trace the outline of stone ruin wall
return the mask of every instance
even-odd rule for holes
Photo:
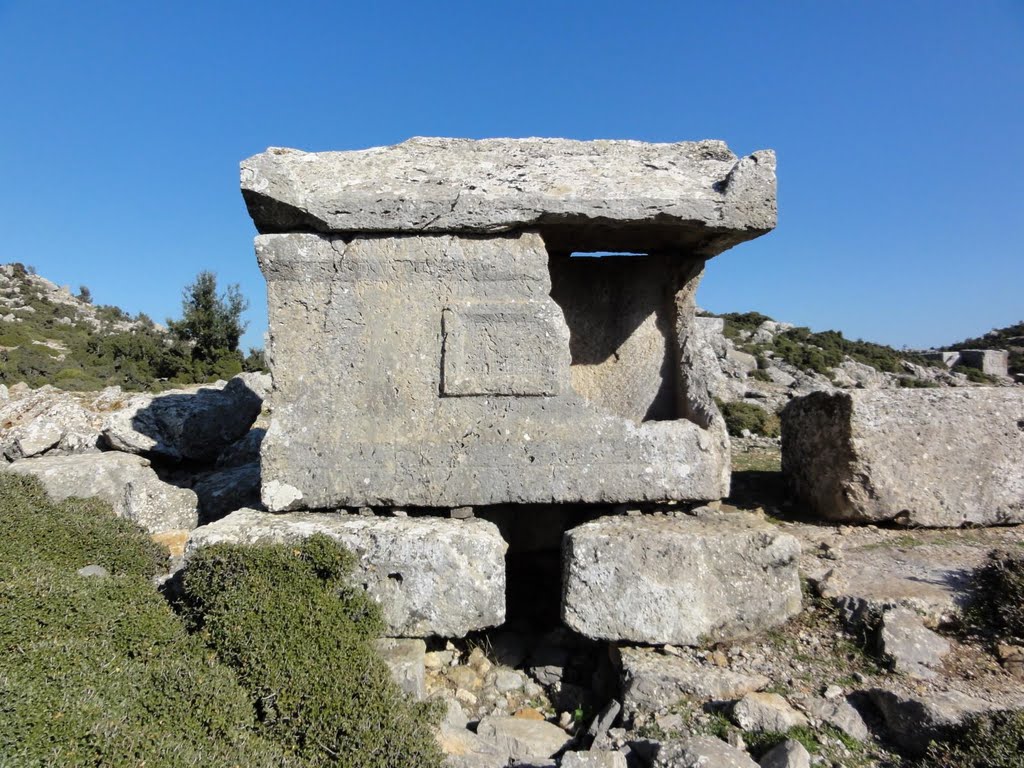
[[[373,506],[453,507],[503,504],[598,503],[719,499],[729,491],[729,452],[724,423],[709,397],[691,335],[696,287],[707,258],[773,228],[775,220],[774,156],[766,151],[738,160],[720,141],[660,145],[614,141],[414,139],[397,146],[354,152],[310,154],[274,148],[243,163],[243,193],[258,230],[257,255],[268,284],[274,413],[262,452],[263,500],[270,511]],[[630,254],[588,258],[572,254],[619,251]]]

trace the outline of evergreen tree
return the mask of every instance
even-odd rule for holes
[[[212,271],[201,271],[193,282],[184,288],[182,300],[183,316],[181,320],[168,320],[168,328],[174,337],[190,346],[192,359],[196,366],[198,375],[226,374],[236,367],[241,370],[241,355],[238,351],[239,341],[247,326],[241,319],[241,314],[248,306],[247,300],[243,297],[237,284],[231,284],[223,294],[218,294],[216,276]]]

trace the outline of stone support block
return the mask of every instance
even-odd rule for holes
[[[193,531],[186,547],[186,559],[200,548],[222,543],[249,544],[295,542],[317,533],[325,534],[350,549],[359,559],[353,582],[362,585],[382,606],[389,634],[398,637],[460,637],[475,630],[502,624],[505,617],[505,578],[504,555],[508,547],[493,524],[477,519],[463,521],[431,517],[371,517],[333,513],[303,513],[273,514],[244,508]]]
[[[741,513],[715,513],[694,518],[606,516],[566,532],[563,547],[563,620],[575,631],[596,639],[657,644],[695,645],[704,642],[720,642],[753,635],[781,623],[801,609],[801,591],[796,563],[801,549],[794,537],[752,515]]]

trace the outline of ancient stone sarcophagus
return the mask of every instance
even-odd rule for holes
[[[242,162],[242,191],[259,234],[255,249],[268,285],[273,415],[262,451],[263,499],[269,509],[396,506],[446,507],[508,503],[607,502],[718,499],[729,491],[729,452],[725,426],[706,390],[692,332],[696,286],[707,258],[771,230],[776,220],[774,154],[765,150],[739,160],[722,142],[647,143],[545,139],[419,139],[389,147],[325,154],[275,148]]]

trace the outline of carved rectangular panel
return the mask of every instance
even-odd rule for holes
[[[536,301],[518,302],[473,302],[445,309],[443,313],[443,371],[441,394],[445,396],[500,395],[554,395],[559,393],[558,363],[559,357],[556,347],[562,338],[551,326],[553,319]]]

